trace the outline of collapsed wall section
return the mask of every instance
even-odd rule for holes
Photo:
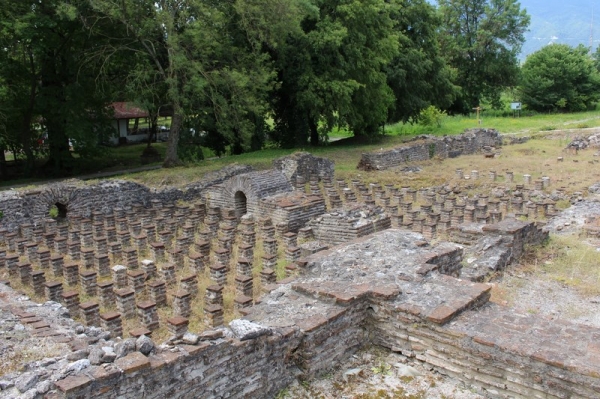
[[[465,244],[465,256],[467,262],[462,269],[461,277],[475,281],[483,281],[492,273],[502,270],[521,257],[528,246],[540,245],[549,238],[549,232],[543,222],[524,221],[508,218],[494,224],[464,224],[450,230],[449,235],[452,240]]]
[[[308,182],[312,176],[317,176],[319,180],[332,180],[334,176],[334,162],[326,158],[316,157],[306,152],[297,152],[288,156],[283,157],[273,160],[273,169],[282,172],[290,182],[294,183],[299,179]]]
[[[387,229],[391,228],[391,219],[384,211],[381,207],[365,205],[356,206],[346,209],[337,209],[333,211],[314,218],[306,225],[312,229],[316,239],[321,242],[330,245],[337,245]]]
[[[416,143],[409,144],[390,150],[367,153],[363,153],[359,162],[357,169],[368,171],[371,170],[382,170],[398,166],[408,162],[421,161],[427,160],[435,157],[444,158],[453,158],[462,155],[474,154],[481,151],[485,147],[497,147],[502,145],[502,141],[500,133],[493,129],[473,129],[459,135],[439,137],[433,136],[419,136]]]
[[[259,215],[266,217],[270,217],[275,225],[285,225],[285,231],[292,232],[297,232],[300,228],[304,227],[309,220],[326,212],[326,205],[322,196],[314,195],[308,195],[302,192],[294,191],[295,192],[277,195],[262,199],[259,205],[260,210]]]
[[[241,173],[247,173],[252,169],[248,166],[242,165],[230,165],[218,171],[207,173],[204,178],[181,189],[177,188],[168,188],[161,190],[156,190],[135,182],[124,180],[105,180],[98,183],[88,183],[78,180],[70,180],[65,182],[43,185],[33,190],[26,190],[22,191],[10,190],[0,192],[0,211],[4,215],[0,220],[0,227],[12,231],[17,230],[19,225],[24,224],[38,225],[48,218],[50,207],[60,203],[68,214],[75,214],[89,218],[92,212],[111,213],[116,208],[130,209],[135,203],[146,207],[154,200],[163,203],[174,203],[179,200],[187,201],[200,198],[207,188],[221,183]]]

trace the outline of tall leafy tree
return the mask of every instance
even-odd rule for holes
[[[26,157],[26,170],[31,174],[35,162],[32,125],[34,118],[34,110],[36,97],[39,91],[38,84],[39,75],[38,71],[39,67],[31,43],[17,30],[14,22],[23,18],[29,11],[26,3],[15,3],[2,8],[0,12],[0,44],[3,49],[0,53],[0,77],[1,81],[0,100],[1,109],[0,118],[0,152],[4,158],[4,151],[9,150],[16,156],[23,152]],[[0,162],[5,162],[3,157]]]
[[[165,95],[152,96],[169,105],[173,114],[164,166],[173,166],[180,163],[178,151],[181,130],[192,128],[220,149],[228,145],[235,154],[250,149],[257,115],[264,119],[266,112],[266,95],[274,83],[274,75],[266,54],[261,50],[265,44],[273,45],[284,32],[292,27],[297,9],[295,1],[271,0],[230,1],[174,0],[89,0],[96,10],[127,29],[127,36],[116,41],[115,45],[122,50],[136,53],[140,64],[130,70],[130,82],[143,83],[152,82],[156,94],[164,91]],[[186,141],[191,138],[186,130]]]
[[[316,146],[324,134],[335,125],[346,126],[356,135],[373,135],[385,121],[388,109],[393,101],[393,94],[386,81],[385,67],[397,52],[398,41],[391,15],[398,4],[381,0],[316,0],[312,8],[308,8],[301,24],[301,30],[289,35],[285,44],[272,52],[280,84],[272,97],[275,123],[274,137],[284,146],[304,145],[308,142]]]
[[[447,63],[441,54],[439,42],[439,31],[441,19],[433,6],[424,0],[404,0],[393,17],[397,22],[396,30],[400,32],[399,37],[400,50],[387,67],[387,81],[395,96],[395,100],[388,117],[388,122],[408,121],[416,119],[420,111],[431,105],[441,108],[448,108],[454,100],[458,89],[453,83],[455,72]]]
[[[89,2],[95,10],[115,23],[125,28],[126,37],[116,38],[115,45],[119,50],[129,50],[137,55],[142,66],[133,70],[135,74],[141,70],[148,73],[157,75],[165,85],[167,100],[172,109],[172,119],[164,165],[168,167],[180,164],[177,150],[180,133],[185,116],[185,92],[192,90],[191,86],[204,84],[195,80],[201,73],[201,69],[194,61],[194,52],[200,50],[194,45],[196,39],[202,38],[201,29],[203,21],[198,17],[205,15],[204,4],[200,1],[179,1],[161,0],[157,1],[111,0],[99,0]]]
[[[539,111],[555,111],[559,110],[572,111],[582,111],[592,108],[600,98],[600,73],[589,56],[589,49],[581,45],[575,48],[564,44],[551,44],[530,55],[522,67],[522,74],[520,86],[521,97],[523,102],[528,108]]]
[[[531,19],[517,0],[438,0],[439,8],[442,18],[442,48],[450,63],[457,71],[457,83],[462,89],[452,109],[457,112],[468,112],[479,104],[484,97],[493,103],[498,104],[501,92],[506,87],[516,85],[519,70],[517,57],[525,40],[524,35]]]
[[[79,12],[75,6],[83,3],[52,0],[42,2],[25,0],[21,2],[5,2],[0,9],[2,24],[0,35],[3,51],[0,61],[0,73],[7,84],[9,104],[10,120],[5,126],[4,137],[17,136],[21,149],[25,154],[30,172],[33,166],[36,134],[33,128],[35,124],[46,133],[49,157],[46,172],[63,173],[73,168],[73,161],[69,147],[69,140],[76,145],[81,155],[90,156],[98,151],[98,144],[103,134],[108,132],[108,124],[105,118],[105,92],[97,86],[95,65],[86,62],[86,51],[98,37],[84,31],[79,15],[87,11],[84,6]]]
[[[595,62],[596,69],[600,72],[600,46],[598,46],[595,52],[596,53],[593,53],[594,62]]]

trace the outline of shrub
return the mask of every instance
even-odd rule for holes
[[[430,104],[430,106],[422,110],[419,115],[418,121],[419,125],[430,127],[435,126],[439,128],[442,126],[442,122],[445,116],[447,115],[445,111],[441,111],[436,107]]]

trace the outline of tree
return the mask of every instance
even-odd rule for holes
[[[467,114],[474,107],[478,106],[484,97],[494,104],[498,106],[501,92],[504,88],[516,84],[519,71],[517,57],[525,40],[524,35],[531,20],[517,0],[439,0],[439,7],[442,17],[442,47],[449,62],[457,71],[457,83],[461,88],[461,93],[450,110]]]
[[[453,83],[455,76],[455,71],[449,67],[446,60],[442,57],[439,46],[439,29],[441,21],[434,7],[423,0],[405,0],[392,16],[397,22],[396,30],[400,32],[399,37],[400,50],[387,67],[387,83],[393,91],[396,99],[389,113],[388,122],[408,121],[417,119],[421,111],[432,105],[439,108],[448,108],[454,100],[458,89]]]
[[[596,68],[600,73],[600,46],[598,46],[595,53],[594,52],[593,56],[595,63]]]
[[[195,62],[194,54],[198,49],[194,40],[202,37],[200,33],[203,21],[198,17],[205,15],[202,2],[193,0],[176,1],[162,0],[158,1],[108,0],[99,0],[90,3],[95,10],[115,23],[125,28],[126,36],[115,38],[113,46],[118,51],[128,51],[137,55],[142,66],[132,70],[137,74],[140,70],[149,75],[158,75],[160,83],[164,83],[166,91],[166,99],[173,111],[167,149],[164,163],[165,167],[178,166],[180,162],[177,151],[180,132],[185,116],[185,92],[191,91],[195,80],[199,78],[201,69]],[[112,47],[106,47],[101,51],[109,53]],[[153,76],[149,80],[156,80]]]
[[[164,167],[178,165],[180,161],[177,150],[182,128],[194,128],[198,134],[219,140],[219,148],[229,145],[235,154],[251,148],[256,116],[266,117],[266,95],[274,84],[274,73],[261,46],[276,42],[285,31],[293,27],[296,2],[279,0],[222,1],[184,0],[179,1],[163,0],[99,0],[92,3],[96,10],[127,29],[128,36],[116,39],[114,46],[120,50],[136,53],[140,64],[130,72],[129,80],[134,88],[141,83],[154,91],[152,97],[166,102],[173,111],[172,121]]]
[[[397,3],[380,0],[317,0],[313,7],[307,9],[301,24],[301,30],[292,32],[286,39],[285,44],[271,52],[278,74],[277,79],[280,83],[272,98],[275,124],[274,138],[284,147],[301,146],[310,141],[310,145],[318,145],[321,137],[335,125],[349,127],[356,136],[367,136],[375,134],[386,120],[387,112],[393,101],[393,94],[386,82],[385,67],[397,52],[398,40],[390,14],[397,7]]]
[[[564,44],[551,44],[530,55],[522,67],[520,89],[522,102],[529,108],[538,111],[581,111],[591,109],[600,98],[600,72],[596,69],[593,59],[589,57],[589,49],[581,45],[575,48]]]
[[[81,156],[91,156],[100,150],[98,144],[109,128],[105,107],[107,92],[97,85],[96,64],[87,62],[86,52],[95,42],[100,42],[102,38],[83,29],[80,17],[90,10],[80,1],[66,2],[51,0],[41,2],[32,0],[17,2],[4,1],[0,10],[2,24],[0,36],[3,51],[0,60],[0,73],[7,84],[7,109],[9,117],[4,126],[3,137],[16,137],[20,150],[26,155],[28,171],[32,171],[35,158],[36,142],[41,131],[47,136],[48,162],[44,172],[58,174],[70,171],[75,165],[69,147],[69,141],[74,142]],[[104,26],[100,20],[95,29]],[[36,132],[35,125],[40,127]]]

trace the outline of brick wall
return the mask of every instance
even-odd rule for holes
[[[201,180],[181,189],[175,188],[169,188],[161,190],[155,190],[138,183],[122,180],[108,180],[90,184],[76,180],[39,186],[37,189],[20,191],[12,190],[0,192],[0,210],[5,215],[0,221],[0,226],[12,231],[16,230],[20,224],[29,223],[35,225],[40,223],[49,216],[50,207],[57,203],[65,204],[68,213],[89,217],[92,211],[100,211],[106,213],[111,213],[113,209],[118,207],[127,209],[136,203],[148,206],[151,200],[157,199],[165,203],[173,203],[179,200],[190,200],[199,199],[208,188],[221,183],[239,174],[247,172],[252,169],[248,166],[232,165],[215,172],[209,173]]]
[[[401,165],[408,162],[428,160],[434,157],[447,158],[452,158],[457,156],[477,153],[487,146],[492,147],[497,147],[502,145],[500,133],[493,129],[475,129],[456,136],[446,136],[442,137],[428,136],[421,136],[417,138],[418,142],[400,147],[390,150],[367,153],[363,153],[359,162],[357,168],[363,170],[382,170]]]

